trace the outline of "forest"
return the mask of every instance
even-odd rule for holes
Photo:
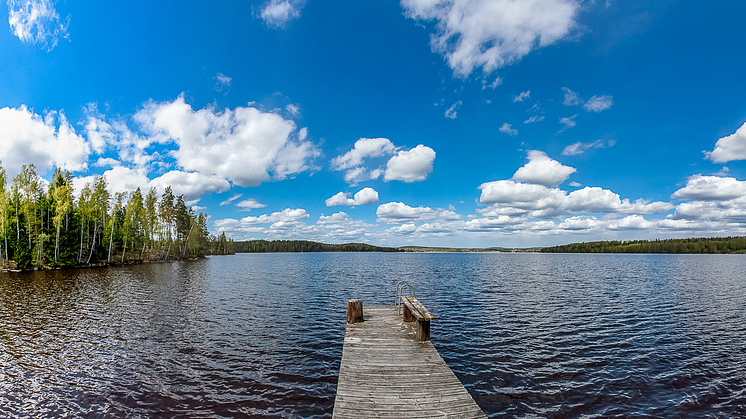
[[[712,254],[733,253],[746,253],[746,237],[714,237],[712,238],[697,238],[654,240],[616,241],[603,241],[583,243],[576,243],[545,248],[540,252],[551,253],[677,253],[681,254],[708,253]]]
[[[234,243],[233,249],[237,253],[263,253],[286,252],[396,252],[401,251],[396,248],[380,247],[362,243],[330,244],[320,243],[311,241],[291,240],[278,240],[274,241],[258,240],[252,240],[250,241],[239,241]]]
[[[115,264],[188,258],[210,254],[230,254],[233,243],[222,233],[220,237],[210,236],[207,227],[207,216],[202,213],[197,214],[186,205],[184,195],[175,196],[169,186],[159,197],[155,187],[144,193],[139,188],[132,192],[109,194],[105,177],[100,176],[84,186],[78,197],[74,197],[71,173],[56,168],[49,184],[38,175],[33,164],[23,166],[20,172],[9,182],[0,161],[0,265],[5,269],[29,270],[36,268],[67,268],[106,264]]]

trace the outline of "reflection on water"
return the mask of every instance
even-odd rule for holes
[[[195,261],[76,271],[58,271],[0,275],[0,414],[12,417],[138,417],[166,416],[217,417],[273,416],[282,417],[327,417],[331,415],[343,340],[346,299],[361,297],[366,305],[393,304],[394,284],[403,278],[417,287],[417,296],[439,318],[432,326],[433,342],[487,415],[524,417],[633,416],[666,417],[746,417],[746,257],[738,255],[566,255],[516,254],[347,254],[248,254]]]

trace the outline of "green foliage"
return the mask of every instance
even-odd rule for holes
[[[207,218],[203,213],[197,214],[185,204],[185,196],[174,196],[169,186],[159,204],[156,189],[151,189],[145,198],[139,188],[131,193],[118,193],[112,198],[107,189],[107,182],[103,176],[95,177],[91,183],[84,185],[77,200],[73,196],[72,177],[69,172],[55,169],[48,187],[44,186],[33,165],[25,165],[8,188],[6,174],[0,163],[0,266],[15,266],[21,269],[31,269],[35,267],[76,267],[103,262],[124,263],[136,261],[174,259],[199,256],[209,253],[213,246],[207,228]],[[226,239],[223,249],[232,251],[232,242]]]
[[[685,254],[708,253],[712,254],[733,253],[741,253],[746,252],[746,237],[714,237],[712,238],[698,238],[655,240],[651,241],[646,240],[624,241],[607,241],[576,243],[545,248],[540,251],[547,253],[666,253]]]

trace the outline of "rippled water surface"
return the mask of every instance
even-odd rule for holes
[[[0,274],[0,416],[21,417],[263,417],[331,417],[343,342],[346,299],[361,298],[366,305],[394,304],[395,283],[404,278],[417,288],[417,296],[439,319],[432,324],[432,342],[489,417],[746,417],[746,255],[560,255],[538,254],[340,254],[245,254],[185,262],[87,270]]]

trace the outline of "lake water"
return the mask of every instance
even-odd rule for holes
[[[439,318],[432,325],[432,342],[489,417],[746,417],[746,255],[642,255],[314,253],[310,254],[240,254],[193,261],[87,270],[0,274],[0,417],[331,417],[344,335],[346,300],[360,297],[366,305],[394,304],[395,284],[403,278],[416,287],[418,299]]]

